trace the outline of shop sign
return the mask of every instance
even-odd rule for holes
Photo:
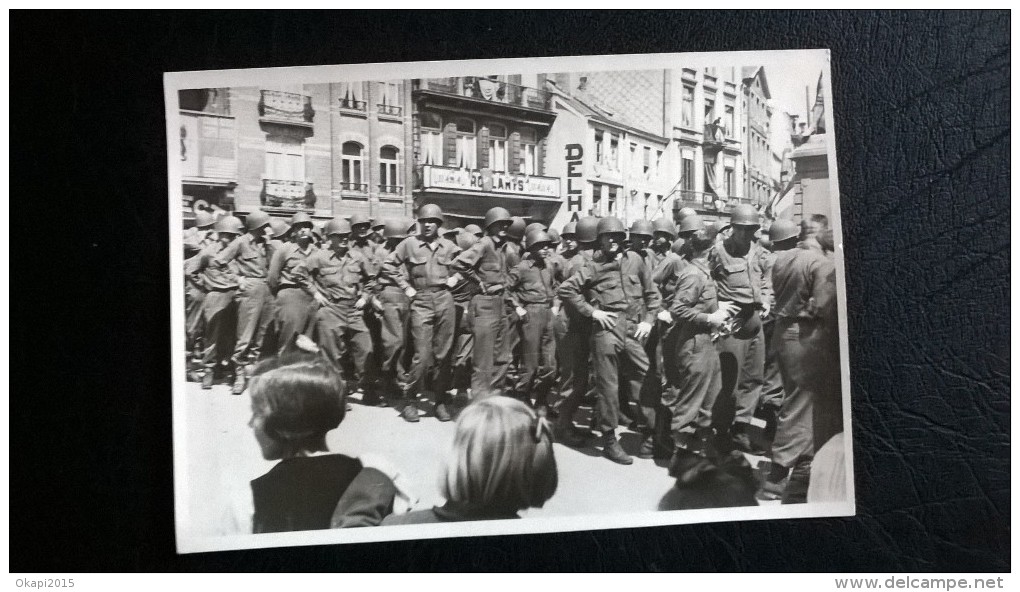
[[[560,184],[558,178],[493,171],[486,169],[478,170],[426,165],[423,169],[424,188],[437,188],[550,197],[559,198]]]

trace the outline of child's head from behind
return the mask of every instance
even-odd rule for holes
[[[268,460],[291,458],[309,453],[328,450],[325,441],[327,432],[337,427],[343,418],[345,407],[345,385],[334,366],[320,356],[309,354],[295,354],[269,360],[258,366],[248,387],[252,402],[253,415],[249,425],[253,430],[264,458]]]
[[[550,427],[547,421],[522,402],[511,398],[497,395],[477,401],[463,410],[457,421],[453,448],[441,476],[441,490],[448,501],[463,503],[495,511],[514,512],[531,507],[541,507],[555,492],[558,480]]]

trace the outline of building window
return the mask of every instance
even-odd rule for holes
[[[399,153],[398,149],[392,146],[383,146],[380,150],[380,174],[379,178],[380,188],[380,192],[386,194],[395,194],[399,192],[400,187],[398,157]]]
[[[265,176],[268,179],[305,182],[304,143],[295,138],[276,137],[266,140],[266,165]]]
[[[661,176],[663,172],[662,169],[662,163],[663,151],[657,149],[656,153],[655,168],[655,176],[657,177]]]
[[[456,148],[454,165],[459,168],[470,169],[477,169],[477,148],[474,123],[470,120],[464,119],[458,119],[455,126],[456,136],[455,148]]]
[[[594,135],[595,162],[601,165],[604,164],[604,154],[603,150],[604,134],[602,130],[595,130]]]
[[[534,130],[525,128],[518,130],[520,138],[520,172],[529,175],[533,175],[538,174],[537,159],[537,135]]]
[[[603,214],[602,209],[602,185],[598,183],[592,183],[592,204],[591,215],[600,216]]]
[[[694,179],[694,158],[682,157],[682,169],[681,173],[682,189],[686,191],[693,191],[695,186]]]
[[[339,98],[340,108],[361,111],[366,111],[366,104],[364,100],[364,90],[362,82],[344,82],[340,84]]]
[[[734,169],[731,167],[725,167],[724,174],[725,174],[724,179],[726,195],[729,197],[733,197],[735,193],[734,190]]]
[[[681,114],[681,125],[685,127],[690,128],[694,126],[694,88],[684,84],[682,93]]]
[[[618,216],[618,203],[617,199],[618,195],[618,188],[614,186],[608,186],[608,194],[607,203],[609,216]]]
[[[735,111],[733,106],[727,105],[725,108],[725,115],[724,124],[726,127],[726,132],[725,130],[726,137],[730,138],[734,137],[735,127]]]
[[[363,169],[364,155],[364,150],[362,145],[354,141],[346,142],[342,145],[342,182],[341,189],[348,191],[366,192],[367,188],[364,181]]]
[[[506,172],[508,169],[507,134],[506,127],[502,125],[491,124],[488,126],[489,134],[489,138],[488,147],[489,167],[494,171]]]
[[[715,113],[715,103],[714,99],[707,99],[706,97],[705,103],[704,116],[704,120],[706,124],[714,123],[716,118]]]
[[[645,220],[649,219],[649,214],[655,211],[653,208],[652,198],[652,194],[648,193],[645,193],[644,206],[643,211],[644,209],[643,217]]]
[[[639,175],[640,167],[640,162],[638,158],[637,145],[638,144],[632,143],[630,145],[630,168],[631,172],[635,175]]]
[[[615,170],[619,170],[619,134],[611,134],[610,142],[609,161],[609,168]]]
[[[643,152],[643,162],[642,173],[646,176],[648,176],[651,169],[651,148],[646,146]]]
[[[402,111],[402,102],[399,82],[379,82],[380,101],[378,105],[380,114],[395,116],[401,115]]]
[[[436,114],[424,112],[420,114],[421,159],[423,164],[430,165],[443,165],[443,145],[442,122],[441,118]]]

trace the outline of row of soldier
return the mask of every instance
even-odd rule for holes
[[[622,422],[643,436],[637,456],[670,459],[670,473],[683,483],[710,471],[728,449],[764,454],[751,426],[764,408],[778,417],[770,471],[761,494],[770,499],[781,496],[792,469],[805,464],[838,427],[838,352],[835,348],[835,276],[823,216],[799,225],[776,219],[763,237],[757,209],[738,205],[728,225],[706,223],[692,210],[680,210],[672,220],[636,221],[628,230],[618,218],[585,217],[566,225],[560,234],[536,222],[529,225],[500,206],[489,209],[481,226],[443,230],[444,214],[437,205],[419,207],[417,219],[371,220],[363,216],[330,220],[320,229],[302,212],[286,222],[256,211],[241,219],[200,215],[185,244],[192,254],[186,261],[188,338],[194,378],[210,389],[217,373],[233,374],[233,393],[242,393],[252,363],[310,339],[344,372],[352,391],[360,391],[364,402],[381,405],[394,396],[405,421],[419,422],[419,396],[431,400],[436,419],[451,420],[453,394],[459,390],[477,398],[499,393],[520,398],[553,416],[556,440],[569,446],[585,446],[593,434],[574,425],[581,404],[594,398],[592,425],[606,458],[623,465],[634,462],[616,438]],[[823,390],[829,406],[814,404]]]

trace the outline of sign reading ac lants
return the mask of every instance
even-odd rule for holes
[[[557,198],[560,194],[560,183],[558,178],[482,170],[464,169],[426,165],[423,169],[423,188],[440,188],[511,194],[528,195]]]

